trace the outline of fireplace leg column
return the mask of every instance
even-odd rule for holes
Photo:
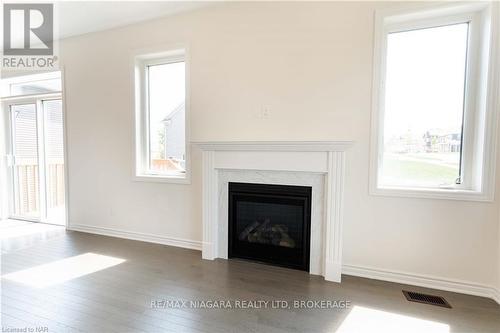
[[[203,167],[202,201],[203,203],[203,231],[202,254],[202,259],[213,260],[218,257],[217,251],[218,223],[217,224],[218,214],[217,210],[218,205],[217,200],[218,196],[217,189],[217,171],[214,166],[214,151],[203,151],[202,159]]]
[[[328,172],[326,182],[326,214],[325,237],[325,255],[324,276],[326,281],[341,282],[342,264],[342,233],[343,211],[343,201],[342,203],[344,183],[343,183],[345,168],[345,152],[328,152]]]

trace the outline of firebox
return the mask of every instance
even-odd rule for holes
[[[311,208],[311,198],[312,188],[303,186],[278,185],[229,182],[228,257],[246,259],[286,267],[309,271],[310,247]]]

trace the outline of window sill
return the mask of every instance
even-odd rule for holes
[[[493,202],[493,194],[479,191],[470,190],[448,189],[430,189],[408,188],[380,187],[370,189],[370,195],[379,196],[401,197],[406,198],[413,198],[436,199],[451,200],[470,201]]]
[[[183,176],[169,175],[135,175],[133,178],[134,181],[143,182],[153,182],[162,183],[183,184],[187,184],[185,185],[191,184],[190,178],[188,174],[187,174]]]

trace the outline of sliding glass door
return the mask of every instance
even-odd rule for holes
[[[40,169],[38,136],[37,113],[36,104],[11,105],[12,152],[13,198],[13,217],[39,220],[41,215],[40,194]]]
[[[12,173],[12,217],[22,219],[58,224],[65,224],[65,195],[62,103],[61,99],[49,99],[45,100],[37,99],[31,103],[10,105],[11,131]]]
[[[64,170],[63,122],[62,107],[62,102],[59,98],[58,100],[47,100],[42,102],[44,118],[44,145],[45,181],[46,217],[48,222],[52,221],[59,224],[64,224],[65,216],[65,193]]]

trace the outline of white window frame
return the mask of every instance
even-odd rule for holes
[[[498,108],[499,68],[500,8],[498,3],[483,3],[433,5],[409,9],[384,10],[375,12],[375,20],[371,136],[369,193],[373,195],[481,201],[492,201],[494,196],[496,148],[496,128]],[[456,186],[433,188],[398,186],[384,186],[379,184],[381,165],[383,156],[384,108],[387,37],[388,33],[469,22],[469,41],[468,45],[463,140],[462,165],[464,180]]]
[[[140,181],[157,182],[183,184],[190,184],[190,176],[191,172],[190,163],[189,124],[189,110],[189,64],[187,47],[183,46],[176,46],[159,49],[141,50],[133,52],[133,79],[135,126],[135,149],[134,153],[135,159],[133,180]],[[177,172],[157,174],[148,172],[149,168],[149,130],[148,83],[148,66],[181,62],[182,60],[185,64],[185,172]]]

